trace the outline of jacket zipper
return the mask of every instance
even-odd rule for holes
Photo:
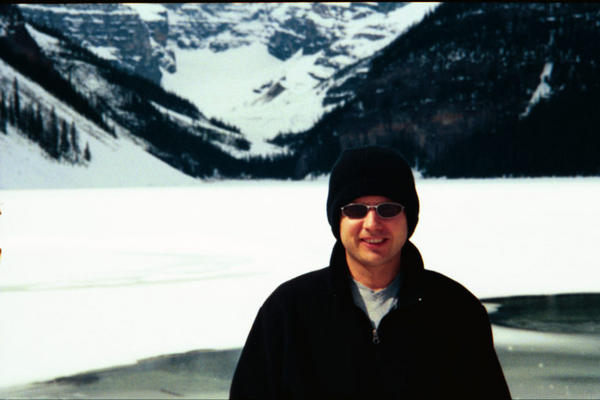
[[[373,328],[372,331],[372,342],[375,344],[379,344],[380,342],[379,336],[378,335],[377,328]]]
[[[372,329],[372,343],[376,344],[380,344],[381,342],[380,338],[379,337],[377,328],[373,326]],[[420,302],[422,302],[422,297],[418,297],[417,301]],[[395,307],[389,312],[392,312],[397,309],[397,306],[393,306]],[[387,315],[383,317],[385,318]]]

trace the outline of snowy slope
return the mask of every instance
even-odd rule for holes
[[[51,159],[39,146],[17,132],[9,125],[7,135],[0,133],[0,189],[91,187],[107,187],[157,185],[172,185],[193,184],[195,180],[150,155],[141,147],[125,137],[115,139],[92,122],[83,117],[42,88],[0,60],[0,84],[7,92],[15,77],[19,84],[22,106],[33,100],[54,107],[59,118],[76,123],[82,145],[89,144],[92,158],[88,165],[75,165]]]

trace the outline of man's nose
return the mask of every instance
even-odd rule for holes
[[[380,224],[379,223],[380,221],[375,209],[371,209],[366,213],[368,214],[364,217],[363,226],[366,228],[370,228],[375,227]]]

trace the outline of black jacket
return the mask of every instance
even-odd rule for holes
[[[355,304],[351,294],[349,273],[343,247],[338,242],[334,247],[329,267],[302,275],[279,286],[269,297],[260,309],[248,337],[233,378],[230,394],[231,399],[313,399],[446,398],[509,399],[510,394],[494,349],[488,315],[478,299],[458,283],[438,273],[423,269],[422,259],[415,246],[408,241],[402,252],[402,281],[397,308],[392,310],[383,318],[375,335],[368,317]]]

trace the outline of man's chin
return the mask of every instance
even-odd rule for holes
[[[388,264],[387,259],[382,257],[366,257],[361,260],[362,265],[366,268],[375,270],[378,269],[382,268],[386,265]]]

